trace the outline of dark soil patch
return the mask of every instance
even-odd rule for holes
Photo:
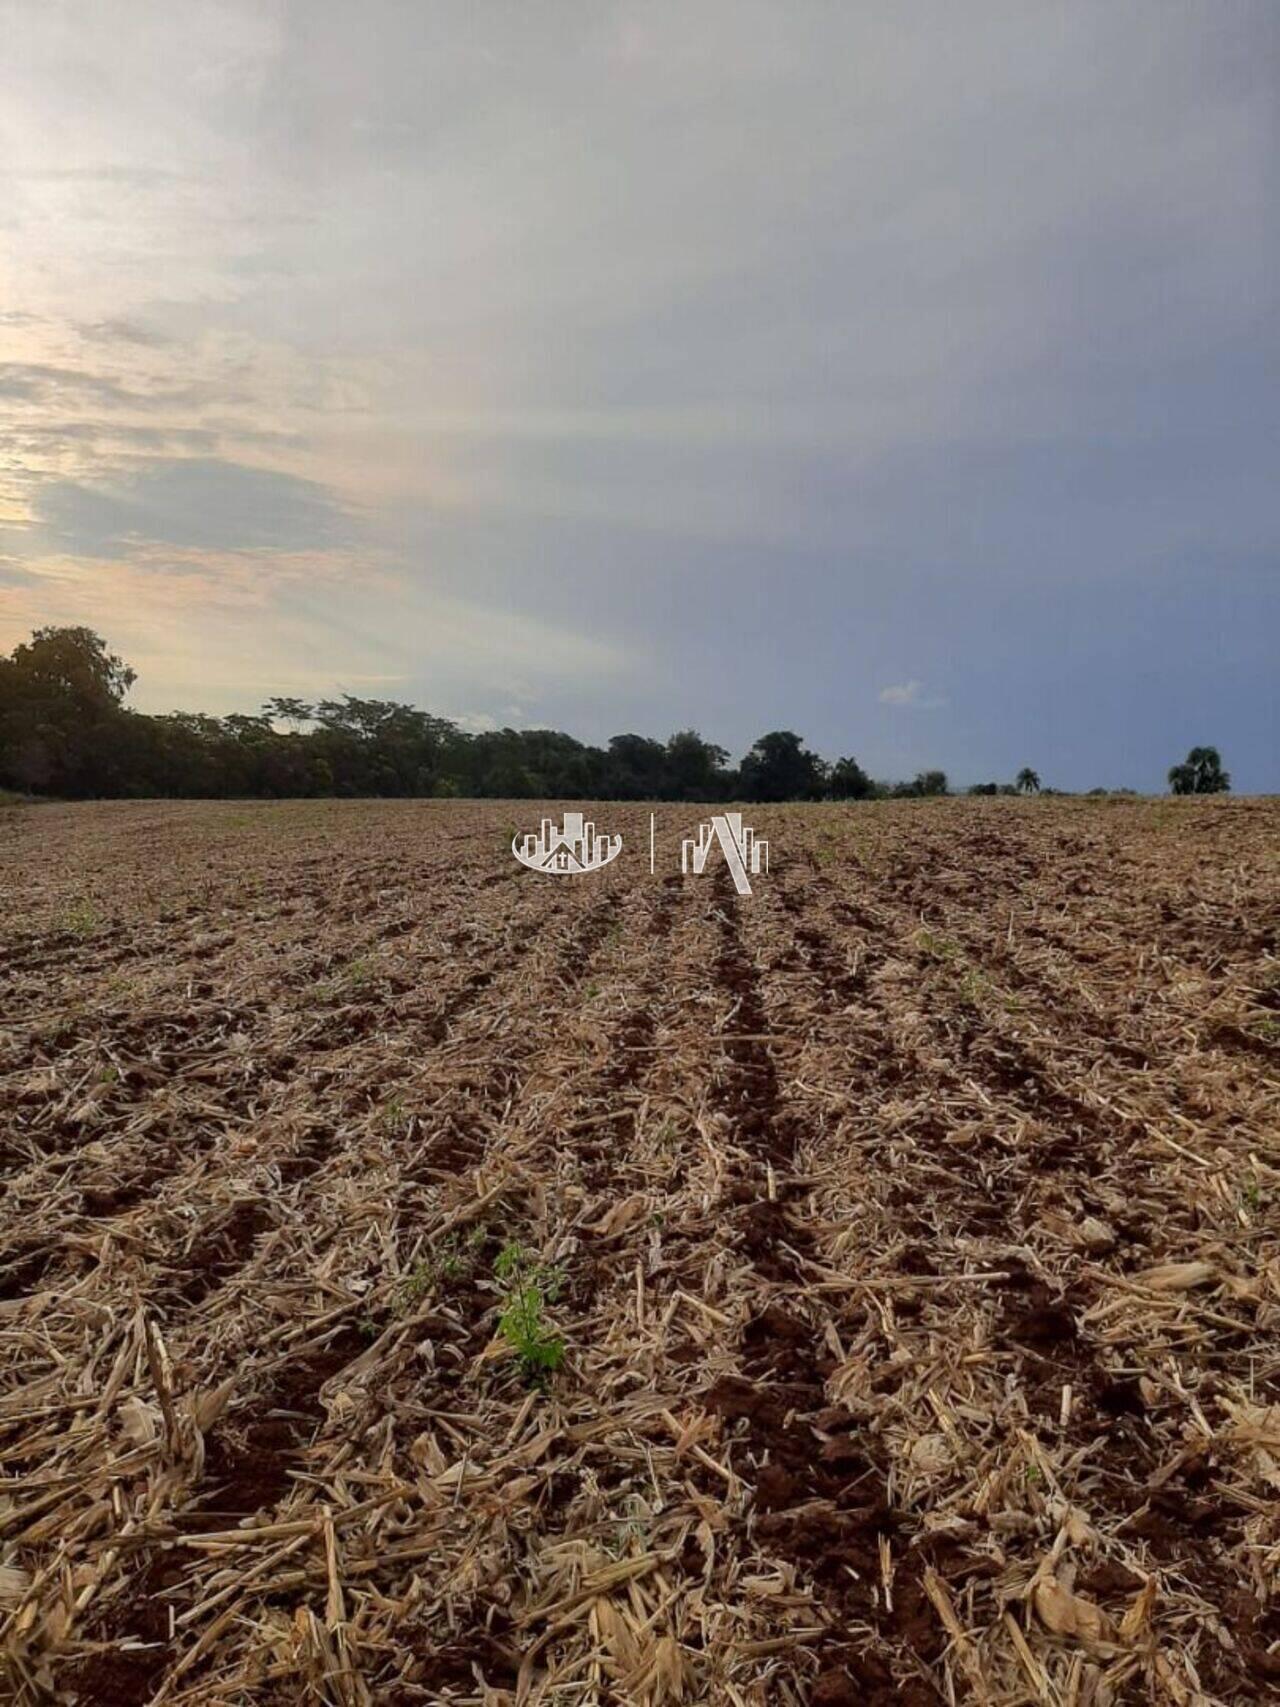
[[[247,1260],[258,1237],[274,1224],[265,1206],[255,1202],[242,1201],[236,1204],[227,1218],[198,1239],[183,1259],[183,1276],[173,1287],[174,1294],[187,1306],[194,1307],[235,1273]]]
[[[88,1707],[135,1707],[149,1700],[176,1656],[176,1645],[170,1641],[169,1602],[162,1596],[180,1583],[194,1556],[188,1549],[175,1548],[150,1552],[141,1576],[111,1608],[100,1640],[113,1646],[73,1662],[60,1679],[59,1700],[78,1700]]]
[[[844,1632],[870,1626],[882,1642],[914,1654],[927,1665],[939,1658],[946,1643],[916,1573],[899,1561],[891,1611],[879,1594],[879,1537],[897,1534],[903,1523],[888,1501],[888,1477],[872,1443],[845,1428],[821,1431],[816,1420],[832,1421],[824,1388],[833,1366],[814,1329],[791,1309],[773,1301],[745,1328],[740,1349],[741,1375],[721,1378],[704,1395],[703,1403],[732,1425],[732,1438],[745,1449],[744,1473],[754,1476],[757,1497],[752,1529],[758,1545],[796,1565],[831,1618],[832,1632],[814,1650],[820,1670],[811,1699],[835,1707],[841,1702],[933,1704],[937,1693],[923,1678],[896,1676],[883,1653]],[[770,1029],[755,970],[737,931],[735,899],[724,871],[716,883],[722,939],[716,978],[736,1003],[724,1049],[728,1060],[713,1093],[714,1104],[729,1121],[729,1139],[758,1162],[787,1173],[793,1165],[801,1137],[796,1123],[781,1106],[776,1070],[766,1044],[755,1040]],[[807,1257],[813,1242],[804,1227],[789,1220],[783,1203],[769,1199],[758,1174],[747,1177],[762,1187],[755,1201],[733,1211],[744,1249],[762,1276],[781,1285],[799,1278],[791,1252]],[[800,933],[812,962],[823,968],[833,994],[852,993],[821,935]]]
[[[237,1520],[261,1509],[272,1510],[287,1493],[297,1451],[305,1444],[325,1414],[319,1392],[326,1382],[364,1349],[368,1341],[354,1328],[345,1328],[325,1346],[297,1362],[287,1363],[257,1402],[253,1419],[243,1423],[224,1420],[207,1438],[203,1481],[210,1491],[201,1504],[200,1528],[218,1528],[227,1517]]]

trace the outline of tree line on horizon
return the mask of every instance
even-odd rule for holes
[[[137,675],[86,626],[42,627],[0,661],[0,788],[67,799],[103,797],[349,797],[582,798],[637,800],[769,802],[931,797],[951,792],[943,770],[923,771],[910,781],[877,782],[850,756],[829,764],[786,729],[763,734],[736,767],[725,749],[692,730],[677,731],[665,742],[635,734],[616,735],[602,748],[555,730],[510,728],[474,733],[408,704],[346,695],[313,703],[285,696],[271,697],[258,714],[139,713],[123,703]],[[1214,749],[1197,747],[1169,778],[1174,792],[1217,792],[1230,785]],[[1027,766],[1013,783],[975,784],[969,794],[1041,793],[1040,778]]]

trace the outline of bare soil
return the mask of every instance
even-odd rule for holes
[[[1228,1704],[1276,1699],[1280,1672],[1280,802],[1049,800],[752,808],[773,867],[739,898],[723,865],[682,878],[678,846],[706,811],[658,807],[658,872],[648,872],[648,807],[600,805],[594,817],[626,837],[620,859],[585,878],[542,877],[515,864],[510,837],[555,808],[528,802],[123,803],[0,809],[0,1697],[26,1704],[733,1703]],[[546,1314],[567,1348],[562,1368],[531,1385],[501,1332],[500,1252],[513,1241],[561,1278]]]

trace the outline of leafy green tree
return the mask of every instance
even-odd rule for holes
[[[123,756],[111,739],[122,718],[122,700],[136,677],[95,632],[83,626],[42,627],[0,664],[0,782],[36,791],[76,797],[93,792],[124,792]]]
[[[1231,786],[1230,775],[1223,768],[1218,750],[1213,747],[1196,747],[1191,749],[1184,762],[1171,768],[1168,774],[1170,789],[1174,794],[1183,795],[1200,794],[1209,795],[1228,792]]]
[[[431,795],[437,780],[442,753],[458,734],[454,724],[399,702],[362,699],[346,694],[340,701],[322,700],[314,708],[317,748],[330,766],[342,794],[396,796]]]
[[[843,757],[831,769],[829,781],[829,792],[834,799],[867,799],[873,794],[874,786],[871,779],[853,757]]]
[[[256,745],[272,739],[274,734],[269,718],[264,715],[257,715],[232,713],[222,719],[223,727],[233,739],[247,745]]]
[[[770,731],[755,743],[739,771],[731,768],[726,750],[687,728],[663,743],[634,733],[617,735],[603,747],[584,744],[562,731],[502,729],[472,735],[445,719],[399,702],[344,696],[312,703],[290,696],[268,697],[258,714],[148,716],[128,710],[123,702],[135,673],[84,626],[40,629],[0,662],[0,786],[67,796],[373,796],[667,799],[681,801],[844,799],[946,793],[944,772],[922,772],[911,784],[874,783],[852,757],[830,768],[791,730]]]
[[[675,800],[701,801],[725,798],[722,787],[728,754],[724,748],[704,740],[695,730],[684,730],[672,735],[666,745],[667,797]]]
[[[302,724],[311,720],[313,716],[313,707],[299,698],[278,696],[267,700],[263,707],[263,715],[269,718],[271,722],[287,722],[295,732],[299,732]]]
[[[1025,767],[1019,771],[1016,780],[1016,787],[1019,793],[1039,793],[1041,788],[1040,778],[1034,770],[1029,767]]]
[[[622,734],[610,738],[603,768],[603,792],[605,797],[637,800],[662,798],[666,784],[667,754],[661,742],[635,734]]]
[[[117,708],[136,679],[136,673],[108,650],[102,638],[85,626],[48,627],[35,631],[30,642],[17,645],[10,658],[19,677],[35,691],[69,698],[81,712],[98,712]]]
[[[821,798],[826,786],[826,767],[816,755],[804,748],[800,737],[791,730],[769,732],[758,739],[743,762],[740,771],[740,786],[743,798],[752,801],[775,802]]]

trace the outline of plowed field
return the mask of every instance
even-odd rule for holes
[[[613,865],[582,877],[545,877],[516,865],[509,842],[543,815],[530,803],[121,804],[0,810],[0,1698],[21,1703],[734,1703],[1239,1703],[1280,1691],[1280,804],[997,800],[751,809],[773,867],[739,898],[718,855],[704,876],[680,876],[678,848],[700,811],[661,806],[652,876],[647,806],[594,808],[627,841]],[[564,1359],[539,1381],[502,1330],[522,1274],[543,1294],[541,1325]]]

